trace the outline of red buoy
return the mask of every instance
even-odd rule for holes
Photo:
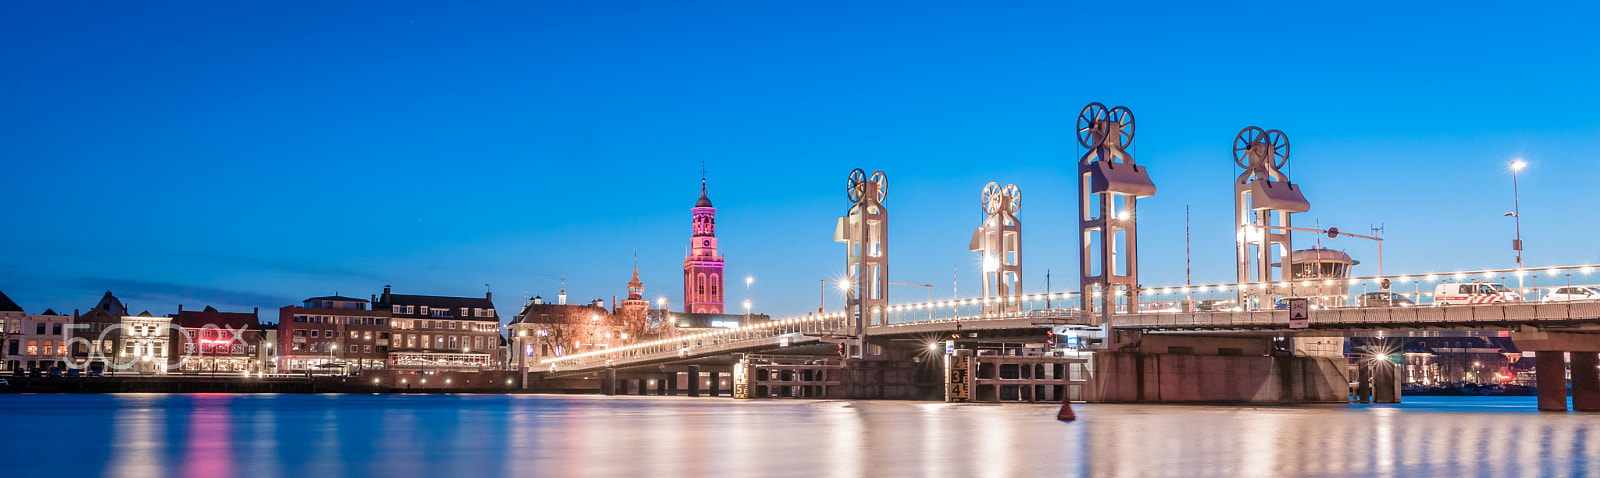
[[[1061,408],[1057,415],[1057,419],[1060,421],[1074,421],[1076,417],[1074,412],[1071,407],[1069,401],[1064,400]]]

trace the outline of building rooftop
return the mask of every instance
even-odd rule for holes
[[[2,292],[0,292],[0,312],[23,312],[22,308],[8,297]]]

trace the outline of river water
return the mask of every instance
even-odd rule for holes
[[[1402,405],[1213,406],[1077,404],[1078,421],[1065,423],[1054,420],[1058,405],[987,405],[889,401],[735,400],[722,398],[513,395],[247,395],[205,394],[33,395],[0,395],[0,449],[6,453],[0,476],[311,476],[448,477],[505,476],[847,476],[1174,476],[1600,476],[1600,414],[1537,413],[1533,397],[1407,397]]]

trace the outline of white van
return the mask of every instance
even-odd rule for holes
[[[1500,284],[1483,282],[1457,283],[1448,282],[1437,285],[1433,297],[1434,306],[1473,304],[1496,304],[1522,300],[1521,295]]]

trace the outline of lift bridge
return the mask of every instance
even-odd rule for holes
[[[1573,409],[1600,412],[1600,303],[1550,293],[1595,285],[1595,265],[1383,275],[1365,276],[1331,273],[1319,264],[1293,272],[1291,230],[1377,239],[1369,236],[1293,227],[1291,215],[1309,210],[1309,203],[1287,173],[1289,142],[1284,132],[1248,126],[1234,138],[1233,160],[1243,171],[1235,181],[1238,280],[1233,283],[1150,288],[1138,282],[1136,200],[1156,194],[1148,173],[1130,154],[1135,124],[1130,109],[1090,103],[1078,118],[1080,212],[1081,290],[1023,294],[1019,187],[989,183],[981,189],[980,206],[985,216],[968,246],[983,257],[984,286],[980,297],[896,304],[888,302],[887,174],[856,169],[847,176],[848,209],[835,228],[834,240],[846,244],[846,309],[669,338],[542,360],[535,371],[546,381],[600,376],[604,392],[668,393],[683,382],[690,394],[719,394],[727,372],[734,397],[790,396],[856,398],[915,398],[928,396],[927,383],[916,385],[919,369],[948,401],[986,399],[1077,400],[1108,402],[1235,402],[1399,401],[1399,383],[1407,368],[1396,338],[1458,334],[1509,336],[1521,350],[1535,352],[1540,410],[1566,410],[1566,356],[1570,356]],[[984,347],[985,343],[1048,342],[1031,348]],[[1346,337],[1364,342],[1346,356]],[[896,393],[882,381],[903,384]]]

